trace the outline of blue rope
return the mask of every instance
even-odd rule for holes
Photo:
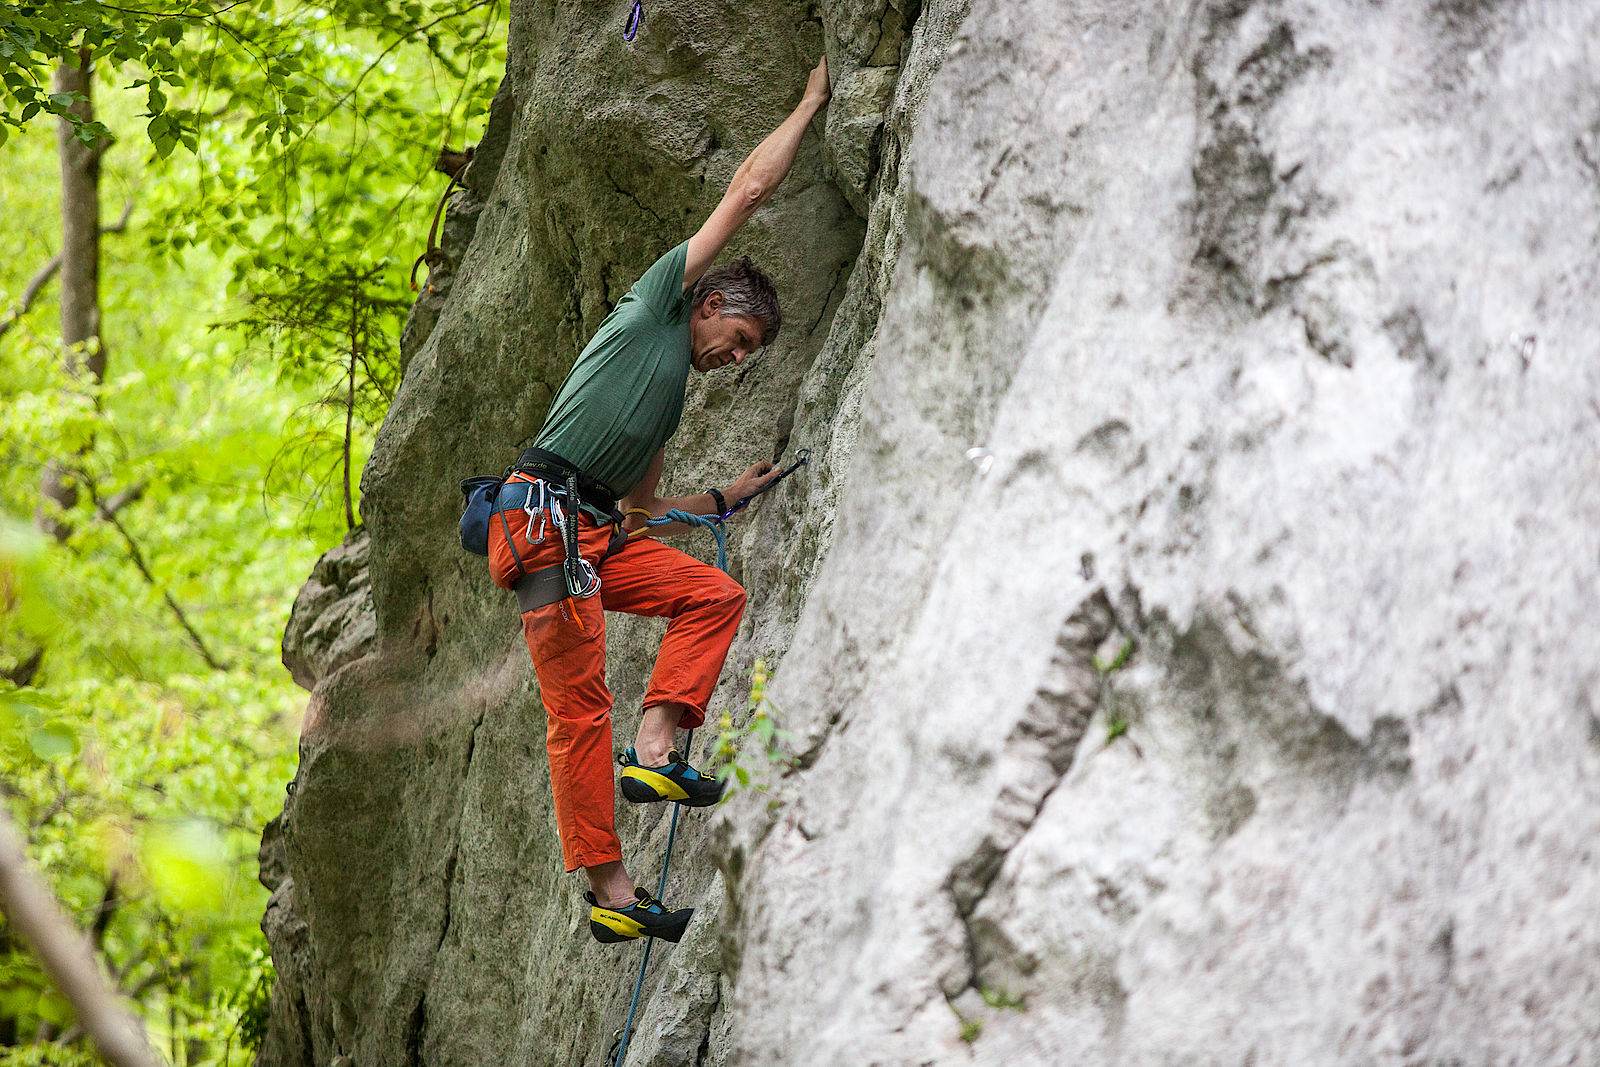
[[[628,1013],[617,1048],[610,1062],[613,1067],[621,1067],[624,1061],[631,1036],[636,1011],[655,938],[648,936],[639,972],[636,978]],[[660,900],[664,892],[681,809],[680,805],[674,804],[661,874],[658,883],[656,898]],[[694,730],[687,733],[686,748],[692,750]]]
[[[647,526],[656,527],[677,523],[706,528],[711,531],[716,541],[718,553],[717,560],[717,567],[727,573],[726,533],[724,523],[725,516],[717,515],[694,515],[674,508],[660,518],[646,520]]]
[[[657,527],[677,523],[706,528],[711,531],[716,541],[718,553],[717,566],[727,573],[726,534],[723,515],[695,515],[674,508],[660,518],[646,520],[649,527]],[[617,1048],[610,1062],[613,1067],[620,1067],[624,1062],[631,1036],[634,1021],[655,938],[647,936],[645,949],[633,990],[629,1009]],[[681,807],[674,803],[656,898],[661,899],[665,890]],[[685,749],[692,752],[694,731],[690,730],[687,735]]]

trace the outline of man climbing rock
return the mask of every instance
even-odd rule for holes
[[[567,871],[583,868],[590,885],[590,929],[595,938],[608,944],[650,935],[678,941],[694,909],[671,910],[634,885],[624,866],[615,825],[610,692],[605,681],[605,610],[670,618],[647,691],[636,741],[621,755],[623,795],[633,803],[670,801],[689,806],[710,806],[720,797],[724,783],[690,765],[676,746],[676,732],[700,726],[742,614],[745,591],[725,573],[644,535],[645,521],[676,509],[694,515],[720,513],[759,491],[780,474],[771,462],[755,462],[733,484],[688,497],[658,497],[665,443],[679,426],[689,369],[704,372],[739,364],[775,338],[781,320],[772,282],[745,258],[711,268],[724,246],[791,170],[806,127],[830,97],[825,58],[810,74],[800,105],[739,166],[722,200],[698,232],[657,260],[624,296],[579,356],[551,405],[543,429],[501,491],[488,543],[495,582],[518,591],[522,622],[548,718],[547,744],[557,826]],[[677,524],[649,529],[651,534],[674,533],[687,527]]]

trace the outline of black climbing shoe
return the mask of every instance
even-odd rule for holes
[[[641,888],[635,888],[636,902],[624,908],[612,908],[599,905],[592,892],[585,892],[584,897],[591,906],[589,926],[593,937],[601,943],[614,944],[645,937],[655,937],[675,943],[680,940],[693,913],[693,908],[671,911]]]
[[[617,756],[618,761],[624,768],[620,776],[621,791],[627,800],[636,804],[670,800],[691,807],[711,806],[720,800],[726,782],[697,770],[688,764],[677,750],[670,751],[667,764],[654,767],[641,766],[633,747]]]

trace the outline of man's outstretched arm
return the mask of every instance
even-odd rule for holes
[[[784,123],[766,137],[738,168],[722,200],[702,227],[688,242],[684,286],[687,291],[713,263],[731,237],[769,197],[791,170],[804,134],[810,122],[828,101],[830,94],[827,64],[825,56],[810,74],[802,101]]]

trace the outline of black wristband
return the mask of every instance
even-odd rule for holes
[[[713,499],[719,516],[724,515],[727,510],[726,500],[723,495],[719,490],[713,488],[706,491]]]

